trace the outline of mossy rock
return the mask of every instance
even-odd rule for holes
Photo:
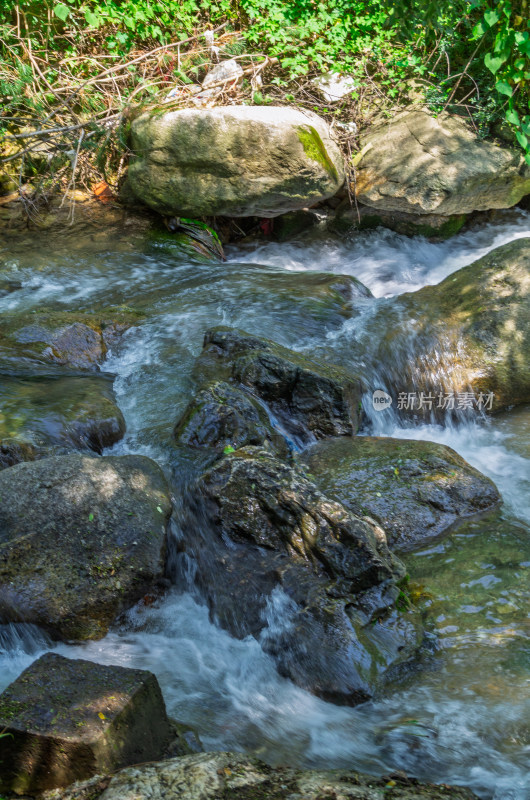
[[[394,550],[405,551],[417,549],[448,532],[454,525],[467,518],[491,510],[499,504],[500,496],[493,482],[468,464],[451,448],[431,442],[401,439],[358,436],[321,442],[302,454],[301,460],[320,489],[358,515],[367,515],[376,520],[385,530],[389,547]]]
[[[131,606],[164,580],[166,531],[171,509],[168,488],[161,470],[151,459],[139,456],[105,457],[98,458],[75,454],[16,464],[0,472],[0,617],[4,620],[37,624],[57,638],[82,640],[103,637],[118,613]]]
[[[287,107],[255,106],[228,106],[208,109],[187,109],[171,111],[164,107],[148,110],[135,118],[131,127],[131,144],[134,155],[129,166],[128,183],[137,198],[159,213],[194,218],[214,216],[237,217],[273,217],[286,212],[311,206],[334,195],[345,181],[342,154],[331,137],[327,124],[314,113]]]

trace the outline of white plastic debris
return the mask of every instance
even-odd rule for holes
[[[224,81],[228,83],[233,81],[236,82],[243,76],[243,69],[235,59],[231,59],[223,62],[209,71],[202,84],[203,89],[207,89],[214,84]]]
[[[333,103],[337,102],[356,88],[357,85],[353,77],[349,75],[342,75],[335,72],[331,72],[317,77],[312,81],[313,85],[317,87],[329,103]]]

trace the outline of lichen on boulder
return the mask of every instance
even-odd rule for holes
[[[99,458],[76,454],[46,458],[38,461],[20,463],[0,471],[0,615],[4,621],[36,623],[57,638],[79,640],[102,637],[118,614],[135,603],[164,578],[166,533],[171,507],[167,485],[159,467],[148,458],[140,456],[111,456]]]
[[[251,216],[273,217],[286,212],[310,206],[335,194],[344,182],[344,167],[341,153],[331,136],[327,124],[314,113],[286,107],[254,106],[228,106],[209,109],[187,109],[169,111],[165,108],[145,111],[131,124],[131,146],[134,154],[129,167],[128,182],[138,199],[160,213],[194,218],[208,216],[247,217]]]

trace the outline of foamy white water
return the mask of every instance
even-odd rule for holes
[[[407,559],[412,577],[434,596],[426,615],[441,644],[433,668],[413,676],[389,696],[355,709],[341,708],[317,699],[278,676],[271,659],[254,639],[236,640],[211,622],[205,607],[188,593],[173,591],[156,607],[132,610],[127,619],[103,640],[79,646],[56,645],[64,655],[151,669],[159,678],[170,714],[196,728],[206,748],[250,750],[269,760],[331,767],[348,766],[378,773],[397,768],[419,777],[468,785],[483,796],[504,800],[530,799],[530,619],[529,615],[530,537],[530,409],[520,409],[483,424],[446,428],[430,425],[398,429],[394,416],[384,417],[379,434],[429,439],[447,444],[497,482],[506,504],[498,516],[468,523],[445,540]],[[303,350],[319,339],[330,349],[347,347],[354,328],[348,324],[327,335],[297,312],[296,302],[280,300],[274,292],[274,274],[315,270],[354,275],[379,298],[435,283],[499,245],[530,234],[529,214],[509,212],[495,222],[438,244],[377,230],[339,243],[312,241],[231,249],[229,265],[188,265],[156,242],[144,252],[91,251],[21,254],[10,258],[10,273],[23,283],[21,289],[0,299],[0,310],[30,310],[43,304],[56,308],[90,308],[98,304],[139,306],[148,316],[127,334],[119,350],[110,357],[105,368],[116,373],[115,390],[129,430],[115,452],[142,452],[165,465],[174,464],[170,430],[193,390],[189,374],[206,328],[219,323],[235,325]],[[9,683],[37,656],[52,646],[46,636],[30,626],[0,626],[0,689]],[[272,625],[288,624],[289,601],[277,594],[270,598],[268,612]]]

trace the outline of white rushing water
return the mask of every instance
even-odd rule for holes
[[[277,674],[273,662],[254,639],[237,640],[210,622],[206,608],[187,593],[173,592],[152,607],[132,610],[125,624],[101,641],[78,646],[56,645],[63,655],[150,669],[158,675],[170,714],[197,729],[205,748],[249,750],[273,762],[356,768],[378,774],[396,768],[433,781],[460,783],[497,800],[528,800],[530,796],[530,622],[529,606],[530,544],[530,408],[522,408],[488,422],[457,427],[421,426],[401,428],[390,415],[379,434],[438,441],[450,446],[496,482],[504,497],[504,510],[491,521],[475,521],[406,562],[411,574],[437,597],[429,613],[441,644],[434,668],[414,676],[387,697],[354,709],[334,706],[308,694]],[[315,334],[296,327],[296,308],[290,314],[274,299],[254,298],[244,280],[246,265],[266,265],[270,273],[316,270],[356,276],[379,298],[409,291],[440,280],[501,244],[530,234],[530,215],[510,211],[491,223],[438,244],[377,230],[342,242],[305,241],[234,248],[210,290],[198,281],[179,284],[178,300],[172,299],[171,284],[182,279],[182,270],[163,252],[141,256],[92,255],[80,269],[76,253],[47,270],[14,257],[12,271],[22,279],[23,289],[0,300],[0,309],[31,308],[43,302],[75,307],[80,301],[89,305],[104,296],[133,305],[135,298],[151,294],[149,321],[127,333],[122,349],[111,357],[106,367],[117,374],[115,388],[129,431],[114,452],[142,452],[165,464],[171,428],[189,396],[191,363],[200,350],[203,331],[212,324],[229,323],[303,349]],[[32,626],[5,626],[0,636],[0,690],[52,644]],[[280,625],[290,602],[278,593],[269,599],[270,622]],[[327,336],[328,344],[348,342],[351,326],[347,323]]]

